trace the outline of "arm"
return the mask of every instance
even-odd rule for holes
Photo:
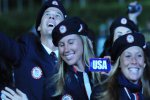
[[[24,55],[25,49],[23,45],[23,43],[18,43],[14,40],[5,35],[6,34],[0,33],[0,55],[5,59],[8,61],[9,61],[14,64],[15,63],[19,60],[20,60],[23,55]]]

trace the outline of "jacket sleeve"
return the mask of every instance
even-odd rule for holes
[[[8,61],[9,61],[14,64],[18,62],[21,58],[21,57],[25,55],[25,43],[21,42],[23,43],[18,43],[14,40],[5,35],[6,34],[0,33],[0,55],[5,59]]]

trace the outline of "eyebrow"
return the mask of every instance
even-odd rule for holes
[[[130,54],[128,53],[132,54],[131,53],[130,51],[126,51],[125,54]],[[137,54],[138,52],[138,54],[141,53],[143,52],[140,51],[134,52]]]
[[[57,14],[64,15],[60,12],[58,12],[56,11]],[[50,11],[45,11],[45,13],[52,12]]]

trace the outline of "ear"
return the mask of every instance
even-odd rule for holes
[[[41,29],[41,25],[39,25],[37,30],[40,31]]]

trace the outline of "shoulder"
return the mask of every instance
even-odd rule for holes
[[[40,38],[34,34],[32,33],[26,33],[28,34],[24,34],[18,38],[17,39],[18,42],[27,46],[27,45],[30,46],[28,45],[35,46],[33,45],[40,41]]]
[[[24,34],[17,39],[17,40],[21,41],[22,40],[33,40],[38,39],[38,36],[34,35],[36,34],[30,33],[26,33],[28,34]]]

